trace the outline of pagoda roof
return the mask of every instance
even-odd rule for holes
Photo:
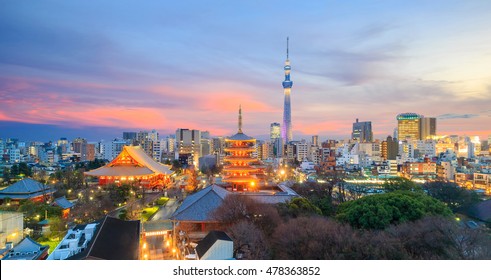
[[[141,176],[161,174],[167,175],[173,173],[168,166],[158,163],[146,154],[140,146],[124,146],[122,152],[108,164],[104,166],[84,173],[85,175],[92,176]]]
[[[239,141],[247,141],[256,140],[253,138],[248,136],[241,132],[238,132],[238,133],[226,139],[226,140]]]
[[[51,186],[45,185],[35,180],[28,178],[22,180],[15,183],[0,191],[0,199],[8,198],[15,199],[27,199],[36,197],[44,195],[48,195],[54,193],[55,191]]]

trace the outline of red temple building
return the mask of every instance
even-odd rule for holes
[[[158,163],[146,154],[140,146],[124,146],[122,152],[108,164],[102,167],[83,173],[87,176],[91,176],[98,177],[100,185],[104,185],[114,183],[118,184],[129,183],[137,184],[146,188],[162,188],[170,182],[169,176],[172,172],[168,166]]]

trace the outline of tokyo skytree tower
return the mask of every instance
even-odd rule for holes
[[[285,63],[284,69],[285,73],[285,79],[282,83],[284,90],[284,105],[283,120],[283,124],[281,128],[281,135],[283,139],[284,143],[289,143],[292,139],[292,135],[291,112],[291,107],[290,98],[291,90],[293,83],[290,79],[290,74],[291,68],[289,58],[289,39],[287,36],[287,57]]]

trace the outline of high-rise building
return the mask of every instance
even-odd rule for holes
[[[399,144],[397,139],[390,136],[388,136],[386,140],[382,142],[381,155],[384,160],[396,160],[398,154],[399,148]]]
[[[316,147],[319,147],[319,140],[318,142],[319,136],[317,135],[313,135],[312,138],[312,145]]]
[[[273,142],[276,139],[281,137],[281,133],[280,124],[275,122],[276,123],[271,123],[270,128],[270,138]]]
[[[130,141],[136,140],[137,136],[137,132],[123,132],[123,139],[126,140],[132,140]]]
[[[200,155],[201,149],[201,134],[199,130],[181,129],[176,129],[176,146],[175,155],[176,153],[175,159],[181,158],[186,155],[188,155],[188,157],[193,162],[188,162],[189,164],[193,164],[197,166]]]
[[[176,140],[175,135],[170,135],[166,137],[166,148],[165,146],[166,152],[170,153],[174,153],[176,146]]]
[[[405,140],[407,137],[413,140],[417,140],[421,139],[420,130],[420,126],[421,116],[417,114],[413,113],[405,113],[397,115],[398,125],[398,134],[399,140]]]
[[[353,122],[352,135],[352,139],[361,142],[371,142],[373,141],[373,137],[372,126],[371,121],[363,122],[359,122],[358,118],[354,124]]]
[[[86,161],[87,159],[87,140],[83,138],[76,138],[72,143],[73,147],[73,151],[80,156],[80,161]]]
[[[421,117],[420,120],[420,138],[421,140],[425,140],[433,137],[436,136],[436,118],[430,117]]]
[[[69,143],[67,139],[68,138],[60,138],[57,142],[57,152],[59,155],[66,154],[69,150]]]
[[[291,68],[289,58],[289,48],[288,44],[290,39],[287,37],[287,57],[284,68],[285,74],[285,79],[282,83],[284,90],[284,104],[283,121],[283,125],[281,129],[281,133],[282,139],[286,142],[284,143],[288,143],[293,140],[292,134],[291,111],[291,103],[290,98],[291,90],[293,83],[290,79],[290,74]]]

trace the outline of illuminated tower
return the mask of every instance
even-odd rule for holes
[[[288,47],[289,39],[287,36],[287,57],[284,68],[285,72],[285,79],[282,83],[284,90],[284,104],[283,121],[283,125],[281,128],[282,132],[281,135],[286,144],[293,140],[292,139],[291,111],[290,96],[293,83],[290,79],[290,74],[291,68],[289,58],[289,51]]]
[[[225,163],[223,170],[224,175],[222,181],[231,185],[234,191],[253,191],[257,189],[258,185],[258,177],[256,176],[260,170],[251,164],[259,160],[252,155],[256,150],[255,144],[257,140],[242,133],[242,118],[241,109],[239,106],[238,133],[226,139],[227,146],[224,150],[227,154],[224,159]]]

